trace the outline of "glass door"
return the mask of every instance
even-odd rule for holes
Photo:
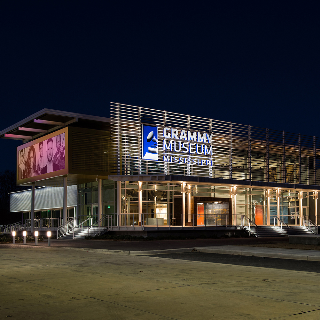
[[[229,202],[219,201],[215,201],[213,202],[209,202],[197,203],[197,226],[224,226],[228,225],[229,211]]]
[[[94,225],[98,225],[98,205],[96,204],[92,204],[92,210],[91,208],[92,216],[92,224]]]
[[[205,225],[204,212],[204,203],[197,203],[197,226],[203,226]]]

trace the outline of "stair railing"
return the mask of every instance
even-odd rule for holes
[[[283,221],[278,217],[274,217],[274,227],[276,227],[276,225],[275,221],[278,220],[280,223],[280,225],[281,231],[284,223],[289,229],[290,227],[287,223]]]
[[[109,217],[111,217],[111,215],[103,214],[101,218],[95,222],[92,226],[99,226],[99,224],[101,225],[104,220],[107,220],[108,228],[109,226]]]
[[[88,227],[91,227],[92,225],[92,218],[87,218],[87,219],[83,221],[80,223],[79,224],[77,227],[77,228],[81,228],[81,231],[83,231],[84,227],[84,225],[87,221],[88,223]]]
[[[75,224],[76,220],[73,218],[70,219],[65,225],[61,225],[57,230],[57,239],[69,233],[72,233],[74,240],[74,236],[75,230],[76,228],[81,230],[82,231],[85,229],[89,230],[88,231],[88,236],[90,232],[90,229],[94,226],[92,217],[89,217],[77,225]],[[86,227],[85,224],[88,224]]]
[[[78,228],[81,228],[81,232],[82,230],[83,232],[84,228],[87,228],[88,232],[88,236],[89,236],[90,228],[92,228],[93,224],[93,218],[91,217],[89,217],[78,225]],[[87,222],[88,222],[88,226],[83,227],[85,226],[83,225]]]
[[[100,226],[105,219],[107,222],[107,226],[108,227],[104,226],[101,228],[108,229],[109,229],[109,224],[111,224],[110,222],[112,218],[112,216],[111,215],[103,214],[102,217],[93,224],[92,223],[91,227],[95,227],[99,226],[100,223]],[[101,232],[96,233],[99,235]],[[88,231],[88,236],[89,234],[89,229]]]
[[[1,230],[0,231],[4,233],[11,233],[13,231],[17,231],[24,230],[26,228],[26,224],[25,223],[17,222],[15,223],[1,226]]]
[[[318,234],[318,226],[311,221],[313,220],[307,219],[303,219],[303,223],[304,225],[307,229],[315,234]]]
[[[72,232],[74,228],[74,218],[70,218],[66,223],[62,225],[57,228],[57,239],[58,239],[63,236],[70,232]]]
[[[256,229],[258,227],[255,222],[254,222],[249,218],[245,216],[242,217],[248,221],[249,236],[250,234],[251,236],[251,225],[255,225]]]

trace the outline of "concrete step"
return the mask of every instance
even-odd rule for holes
[[[250,229],[250,233],[255,235],[257,237],[278,237],[292,235],[309,235],[314,233],[307,228],[303,226],[292,226],[288,227],[283,225],[282,230],[280,227],[268,226],[252,226]],[[249,231],[249,227],[245,227],[246,230]]]
[[[91,227],[88,233],[88,228],[75,228],[74,231],[74,235],[73,233],[69,233],[60,238],[60,239],[69,240],[73,239],[73,235],[74,237],[74,239],[83,239],[87,236],[93,236],[99,233],[103,232],[108,228],[104,227]]]

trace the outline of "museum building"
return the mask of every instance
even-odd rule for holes
[[[315,137],[188,115],[117,103],[110,103],[110,118],[100,117],[48,109],[42,110],[0,132],[0,138],[21,140],[22,144],[17,149],[17,185],[30,186],[30,190],[10,194],[11,212],[21,212],[23,224],[32,231],[37,228],[58,228],[72,221],[76,225],[94,225],[139,230],[146,228],[169,229],[182,228],[239,227],[248,223],[267,226],[284,224],[295,226],[308,224],[318,225],[318,192],[320,188],[320,140]]]

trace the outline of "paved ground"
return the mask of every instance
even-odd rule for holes
[[[30,245],[0,245],[0,319],[8,318],[19,319],[221,319],[320,319],[320,262],[300,258],[302,254],[294,249],[279,249],[288,251],[281,252],[270,248],[248,247],[255,242],[245,243],[235,242],[226,240],[150,241],[133,242],[111,241],[76,241],[70,242],[54,241],[50,248],[44,243],[37,247]],[[316,255],[311,249],[303,252],[304,256]],[[279,257],[271,257],[272,252]],[[247,246],[234,246],[239,243]]]

